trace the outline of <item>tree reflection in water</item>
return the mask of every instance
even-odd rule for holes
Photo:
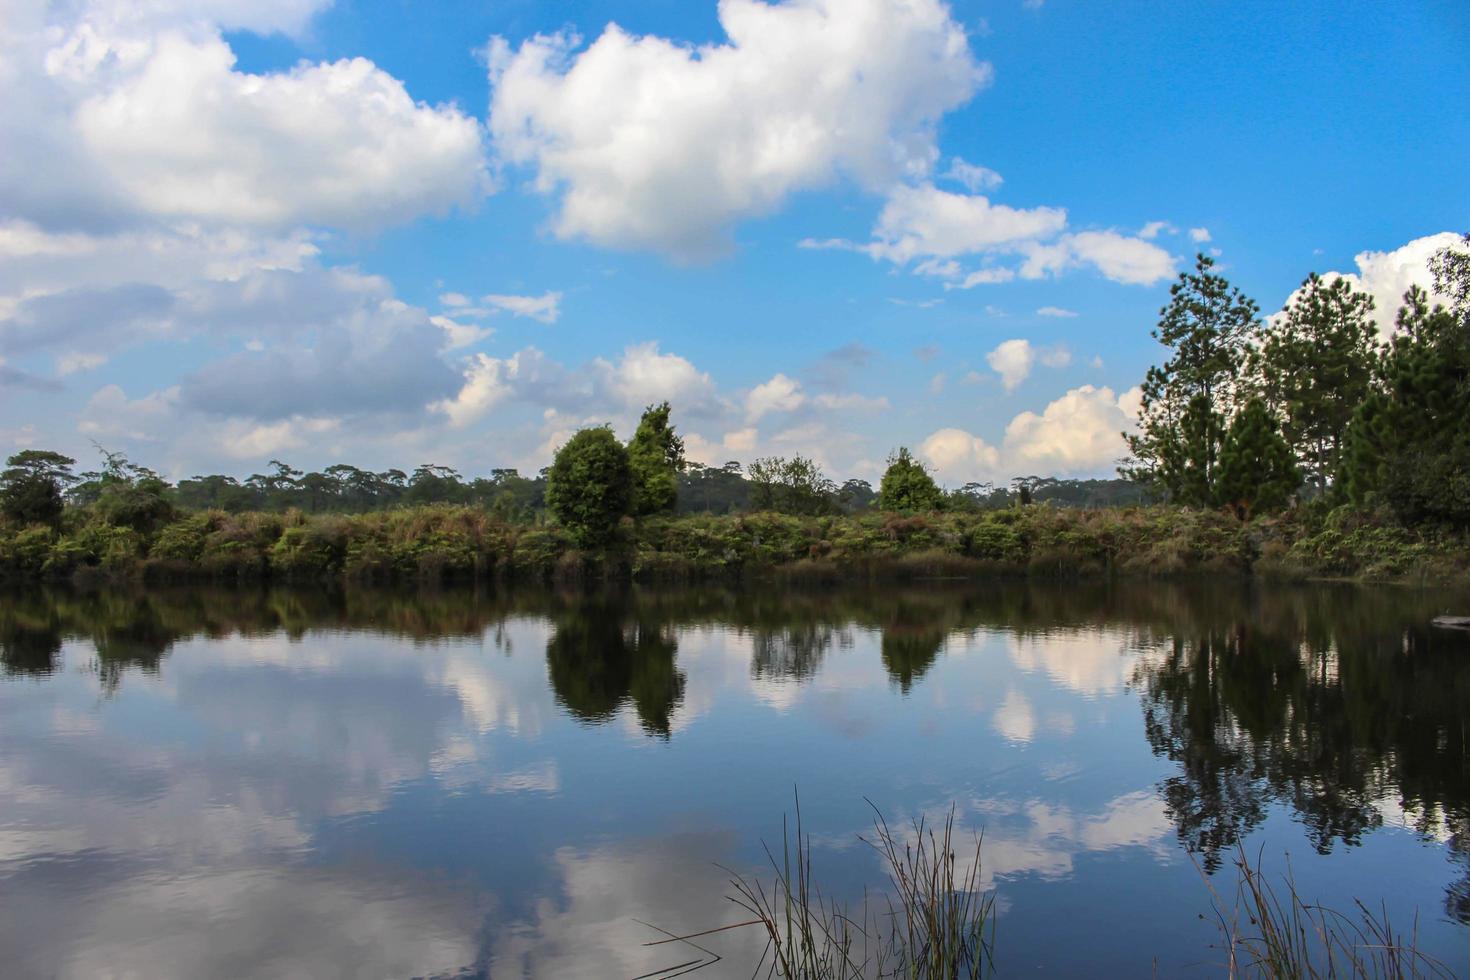
[[[879,655],[891,681],[905,694],[924,681],[952,635],[999,630],[1042,642],[1055,631],[1108,629],[1141,651],[1133,679],[1143,709],[1143,731],[1153,751],[1177,768],[1158,788],[1182,843],[1214,871],[1225,853],[1279,806],[1290,808],[1319,852],[1354,845],[1399,813],[1424,837],[1443,841],[1462,869],[1470,869],[1470,636],[1425,627],[1444,599],[1401,590],[1236,585],[991,583],[926,588],[766,589],[634,589],[586,595],[540,590],[453,592],[176,589],[110,593],[30,592],[0,600],[0,677],[41,677],[58,670],[66,643],[80,640],[105,695],[117,690],[129,673],[165,671],[168,650],[183,638],[284,633],[296,639],[315,630],[360,630],[420,640],[485,636],[515,617],[541,617],[552,627],[545,653],[549,683],[564,710],[588,724],[605,723],[629,704],[646,734],[669,739],[686,684],[677,662],[679,632],[720,626],[751,637],[753,675],[809,682],[834,647],[853,647],[857,633],[877,634]],[[1463,870],[1445,898],[1449,917],[1470,923],[1470,872]]]

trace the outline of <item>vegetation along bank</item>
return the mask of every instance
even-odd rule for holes
[[[75,459],[38,448],[11,455],[0,477],[0,579],[14,581],[108,578],[316,581],[341,577],[374,581],[459,579],[720,578],[775,574],[821,578],[954,576],[1003,573],[1047,576],[1217,574],[1368,579],[1433,584],[1470,583],[1470,239],[1469,235],[1429,263],[1439,304],[1416,286],[1406,294],[1390,338],[1379,338],[1372,299],[1347,280],[1309,277],[1280,313],[1268,319],[1203,256],[1178,279],[1153,333],[1168,354],[1143,380],[1137,429],[1123,434],[1130,454],[1113,480],[1062,480],[1032,476],[943,490],[907,448],[894,451],[877,489],[861,479],[837,483],[802,456],[708,465],[687,461],[667,403],[648,407],[626,445],[606,426],[583,429],[560,447],[551,466],[532,478],[503,467],[470,481],[443,465],[377,472],[341,464],[308,474],[280,462],[242,481],[217,474],[170,482],[106,449],[97,471],[75,473]]]

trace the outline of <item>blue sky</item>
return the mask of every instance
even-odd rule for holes
[[[669,397],[693,457],[709,463],[794,451],[815,456],[835,477],[875,477],[893,446],[914,446],[950,485],[1027,473],[1110,474],[1146,368],[1160,352],[1148,334],[1173,278],[1203,249],[1271,313],[1310,270],[1354,275],[1387,312],[1433,251],[1470,225],[1470,8],[1451,0],[1410,4],[856,0],[439,3],[209,0],[82,0],[67,5],[12,3],[0,63],[9,94],[0,113],[0,363],[0,443],[93,455],[93,440],[177,477],[208,470],[248,475],[274,456],[303,466],[447,463],[475,475],[506,464],[534,471],[577,426],[610,422],[626,435],[643,404]]]

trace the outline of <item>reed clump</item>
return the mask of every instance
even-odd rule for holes
[[[794,829],[784,819],[780,854],[765,848],[773,878],[768,886],[732,871],[730,900],[753,918],[715,931],[749,927],[763,931],[767,942],[754,974],[793,980],[975,980],[993,973],[994,897],[982,886],[980,837],[962,854],[958,852],[953,807],[942,823],[932,824],[920,816],[903,835],[894,831],[875,807],[872,838],[861,838],[878,853],[890,882],[880,901],[867,894],[856,907],[825,896],[814,872],[811,838],[804,831],[798,800]],[[685,942],[697,937],[673,937],[651,945]]]
[[[1226,968],[1230,978],[1262,978],[1266,980],[1413,980],[1420,978],[1453,978],[1453,971],[1418,948],[1416,925],[1406,934],[1395,928],[1385,906],[1375,911],[1359,899],[1348,912],[1305,900],[1289,872],[1281,878],[1279,889],[1266,877],[1259,856],[1253,866],[1242,847],[1235,857],[1237,876],[1235,897],[1229,908],[1206,878],[1227,959]]]

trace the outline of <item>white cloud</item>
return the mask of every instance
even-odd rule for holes
[[[1040,470],[1057,475],[1096,471],[1124,456],[1126,449],[1121,433],[1135,426],[1140,389],[1133,388],[1119,396],[1110,388],[1085,385],[1071,390],[1048,405],[1041,413],[1021,412],[1007,426],[1004,443],[1006,459],[1015,469]]]
[[[1027,259],[1019,271],[1023,278],[1039,278],[1085,264],[1092,265],[1107,278],[1124,284],[1151,285],[1174,274],[1175,260],[1168,252],[1150,242],[1111,231],[1087,231],[1063,236],[1054,243],[1036,245],[1027,249]]]
[[[1212,239],[1211,234],[1207,228],[1203,227],[1196,227],[1189,230],[1189,234],[1192,241],[1196,243],[1209,243]]]
[[[1071,350],[1064,345],[1056,345],[1038,349],[1026,339],[1012,339],[1003,342],[986,355],[987,362],[994,371],[1000,375],[1005,391],[1012,391],[1028,377],[1034,364],[1039,360],[1044,366],[1056,368],[1064,367],[1071,363]]]
[[[800,244],[806,248],[847,249],[901,265],[912,263],[913,273],[946,279],[946,289],[1010,281],[1016,277],[1039,278],[1085,265],[1092,266],[1108,278],[1121,283],[1150,285],[1173,274],[1174,258],[1150,241],[1109,230],[1066,233],[1067,211],[1059,207],[1019,209],[993,203],[984,195],[950,192],[923,182],[897,185],[890,192],[867,244],[841,239],[804,239]],[[987,264],[967,273],[959,259],[981,255]],[[995,264],[1000,257],[1020,254],[1024,259],[1019,268]]]
[[[494,333],[493,329],[471,324],[466,324],[444,315],[436,315],[429,318],[431,323],[445,331],[446,340],[443,349],[452,350],[470,346],[486,339]]]
[[[953,157],[949,167],[942,176],[946,179],[958,182],[973,192],[998,188],[1003,182],[1002,176],[994,170],[981,166],[971,164],[959,157]]]
[[[250,75],[234,71],[234,54],[219,37],[194,42],[169,33],[155,40],[151,54],[134,75],[86,99],[77,109],[74,125],[96,165],[141,211],[158,216],[280,228],[310,224],[366,230],[473,203],[488,187],[478,124],[454,107],[431,108],[414,102],[400,82],[363,58],[297,67],[280,74]]]
[[[990,67],[973,59],[963,30],[939,0],[722,0],[717,13],[728,42],[691,47],[655,36],[633,36],[613,24],[581,52],[574,36],[536,36],[513,51],[505,39],[493,38],[488,50],[493,88],[489,126],[498,151],[509,161],[534,167],[539,191],[563,191],[553,229],[560,238],[585,238],[601,245],[654,249],[681,259],[706,257],[724,248],[730,226],[740,218],[772,212],[794,191],[821,186],[847,175],[878,190],[903,177],[926,174],[937,157],[934,126],[943,114],[967,101],[990,76]]]
[[[1161,233],[1175,234],[1178,230],[1168,221],[1157,220],[1146,223],[1138,232],[1138,237],[1148,240],[1153,240]]]
[[[1026,339],[1012,339],[1004,341],[986,355],[987,362],[993,370],[1001,376],[1003,385],[1007,391],[1012,391],[1022,383],[1029,375],[1035,359],[1035,350]]]
[[[121,4],[95,0],[66,5],[12,5],[0,55],[9,98],[0,110],[0,143],[17,149],[0,157],[0,193],[13,215],[54,230],[101,227],[149,218],[284,230],[307,224],[370,230],[474,202],[490,188],[480,125],[455,107],[416,104],[400,81],[361,58],[318,64],[302,63],[287,71],[253,75],[235,70],[235,55],[221,35],[222,28],[299,29],[318,3]]]
[[[521,352],[508,359],[498,359],[482,353],[472,357],[464,373],[464,385],[454,397],[434,404],[434,409],[447,415],[452,426],[461,428],[481,418],[509,397],[512,392],[510,381],[519,373]]]
[[[547,324],[553,324],[560,318],[560,303],[563,293],[555,291],[550,291],[540,296],[532,296],[497,294],[486,295],[482,298],[484,302],[494,308],[507,311],[516,316],[528,317]]]
[[[980,438],[958,428],[946,428],[934,432],[921,443],[917,454],[932,466],[936,475],[943,481],[956,484],[993,477],[999,468],[1000,452]]]
[[[622,402],[624,407],[641,411],[645,406],[667,400],[680,406],[681,412],[697,414],[702,410],[707,410],[715,396],[713,381],[708,373],[700,371],[684,357],[670,353],[661,353],[656,341],[629,346],[615,365],[598,358],[593,364],[607,390]]]
[[[1037,315],[1056,318],[1074,318],[1078,316],[1077,312],[1055,306],[1042,306],[1035,311]]]
[[[753,388],[745,398],[746,417],[752,424],[771,412],[783,412],[795,410],[805,402],[805,397],[801,390],[800,383],[784,374],[778,373],[769,380]]]
[[[1367,292],[1375,301],[1375,318],[1382,336],[1387,337],[1394,328],[1394,322],[1404,294],[1412,284],[1426,289],[1434,302],[1448,302],[1448,297],[1433,292],[1428,262],[1435,253],[1448,246],[1456,245],[1463,240],[1459,234],[1447,231],[1413,240],[1394,250],[1385,252],[1366,250],[1355,255],[1356,273],[1326,272],[1323,279],[1345,278],[1356,289]],[[1301,290],[1295,290],[1283,304],[1283,308],[1295,300]]]
[[[1003,205],[994,205],[984,196],[953,193],[939,189],[929,183],[916,186],[902,185],[891,192],[874,229],[875,241],[861,249],[874,257],[903,264],[915,258],[935,256],[943,258],[971,254],[1048,236],[1061,230],[1066,224],[1066,210],[1056,208],[1016,209]]]

